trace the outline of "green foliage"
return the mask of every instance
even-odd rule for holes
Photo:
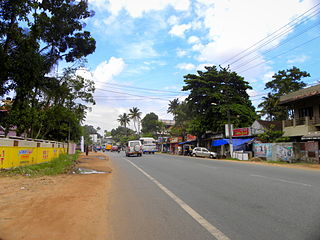
[[[119,115],[117,120],[120,124],[120,126],[124,126],[122,127],[126,128],[130,121],[130,116],[126,113],[121,114]]]
[[[144,135],[146,134],[150,136],[156,137],[161,131],[163,129],[163,125],[159,120],[158,116],[154,113],[153,112],[146,114],[146,116],[141,120],[142,126],[142,130],[141,130]]]
[[[130,140],[134,140],[138,138],[138,137],[133,130],[125,127],[120,126],[115,129],[112,129],[111,132],[112,137],[114,141],[119,143],[123,146]]]
[[[50,175],[54,175],[68,173],[72,170],[75,163],[79,155],[79,151],[75,154],[70,155],[66,154],[62,154],[57,158],[56,158],[49,162],[34,165],[12,168],[14,169],[4,170],[0,171],[0,176],[2,175],[7,176],[20,175],[34,177],[39,176]]]
[[[278,106],[280,96],[299,90],[307,85],[300,79],[306,77],[310,77],[310,74],[305,71],[301,71],[298,67],[293,66],[291,69],[283,70],[280,71],[271,77],[274,79],[266,83],[265,88],[270,90],[267,97],[263,97],[264,101],[260,103],[258,107],[261,108],[260,113],[261,117],[262,116],[266,115],[267,119],[271,121],[276,120],[283,120],[288,118],[288,114],[290,110],[286,107]]]
[[[198,71],[197,74],[189,74],[185,76],[183,91],[191,91],[186,101],[187,106],[184,111],[186,117],[180,117],[185,120],[185,122],[189,132],[198,136],[200,136],[206,131],[210,130],[214,132],[220,132],[224,130],[224,126],[227,122],[228,111],[230,111],[231,123],[236,127],[249,126],[257,117],[254,109],[247,93],[247,89],[252,89],[248,82],[244,81],[243,77],[239,76],[236,72],[232,72],[227,68],[220,68],[219,71],[215,65],[211,67],[205,67],[206,71]],[[177,107],[172,108],[177,110]],[[176,112],[176,110],[171,111]]]
[[[52,1],[48,0],[38,1],[23,0],[19,1],[0,1],[0,95],[2,96],[10,91],[14,92],[15,96],[10,111],[3,124],[8,131],[10,126],[18,126],[18,134],[24,133],[30,138],[49,138],[53,140],[66,140],[70,131],[72,140],[76,140],[80,135],[80,124],[84,119],[87,108],[83,103],[94,103],[92,95],[94,88],[93,82],[75,75],[75,69],[66,69],[61,77],[49,77],[59,61],[63,60],[67,62],[82,61],[85,56],[95,51],[95,41],[88,32],[82,30],[84,26],[84,20],[94,14],[88,10],[88,3],[84,0],[75,1],[67,0]]]
[[[275,130],[274,131],[275,126],[273,125],[271,125],[269,129],[266,129],[264,133],[258,135],[258,139],[262,141],[263,142],[269,143],[278,142],[286,142],[290,140],[288,137],[283,137],[283,131]]]
[[[132,109],[129,109],[129,116],[131,120],[132,118],[134,125],[135,129],[137,133],[138,135],[140,131],[139,127],[140,125],[141,115],[142,113],[140,111],[137,107],[133,107]]]

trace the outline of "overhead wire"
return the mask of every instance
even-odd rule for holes
[[[296,35],[292,37],[287,39],[279,44],[277,47],[282,46],[287,43],[299,36],[313,28],[319,25],[320,23],[320,22],[319,22],[300,32]],[[247,65],[253,61],[261,57],[260,55],[256,54],[255,56],[250,59],[249,59],[245,62],[234,67],[233,69],[236,70],[246,65]],[[266,51],[265,50],[264,54],[268,53],[274,50],[275,49],[270,49]]]
[[[291,26],[290,25],[301,19],[304,15],[311,11],[320,5],[320,3],[317,4],[302,14],[295,18],[291,21],[275,31],[269,35],[255,43],[249,47],[243,50],[237,54],[230,58],[229,58],[222,63],[221,65],[222,65],[235,58],[248,51],[254,47],[256,48],[255,49],[258,49],[262,47],[255,47],[261,43],[271,37],[276,38],[272,35],[278,34],[277,33],[288,26],[290,26],[290,28],[292,28],[298,25]],[[277,38],[281,36],[281,34],[285,34],[283,33],[276,35],[277,37]],[[232,64],[236,62],[235,60]],[[313,16],[315,15],[309,14]],[[240,57],[243,58],[244,56]],[[301,21],[300,24],[302,24]],[[269,39],[268,41],[270,41]],[[250,51],[252,52],[252,50]],[[246,55],[248,55],[247,53]]]

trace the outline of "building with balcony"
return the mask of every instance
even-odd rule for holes
[[[285,95],[280,97],[279,106],[287,106],[288,108],[293,110],[293,114],[292,119],[287,119],[282,122],[284,134],[283,136],[289,137],[296,141],[307,140],[311,140],[320,139],[320,84],[318,85],[296,91]]]

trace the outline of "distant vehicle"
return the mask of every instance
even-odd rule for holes
[[[99,151],[101,151],[102,147],[100,146],[96,146],[96,150]]]
[[[132,141],[128,141],[128,144],[125,151],[126,156],[128,157],[132,155],[136,155],[141,157],[142,155],[142,145],[140,141],[138,140],[134,140]]]
[[[119,149],[119,147],[115,145],[113,147],[112,145],[111,151],[113,152],[114,151],[118,151]]]
[[[154,154],[156,152],[157,152],[156,144],[156,140],[154,138],[148,137],[143,137],[139,139],[141,141],[142,145],[142,149],[144,154],[147,153],[152,154],[150,153]]]
[[[108,151],[110,151],[112,149],[112,145],[110,144],[106,144],[106,148],[104,148]]]
[[[197,156],[202,157],[206,157],[215,158],[217,157],[217,153],[208,151],[208,149],[201,147],[195,147],[192,151],[192,156],[199,157]]]

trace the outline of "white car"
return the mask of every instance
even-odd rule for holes
[[[217,153],[208,151],[208,149],[201,147],[195,147],[192,151],[192,156],[197,157],[206,157],[215,158],[217,157]]]
[[[126,156],[128,157],[132,155],[142,156],[142,143],[138,140],[134,140],[132,141],[128,141],[128,144],[125,151]]]

